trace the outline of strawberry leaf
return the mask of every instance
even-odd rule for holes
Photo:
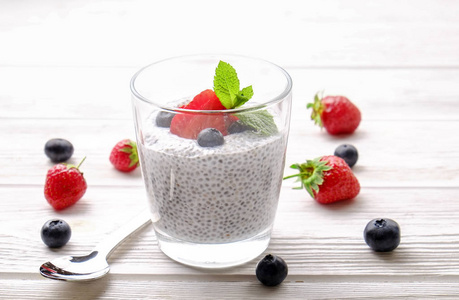
[[[323,104],[322,103],[321,98],[319,98],[319,93],[316,93],[315,97],[314,98],[314,102],[312,103],[308,103],[307,105],[307,109],[312,108],[311,119],[315,121],[314,122],[317,126],[323,127],[323,125],[321,117],[322,113],[325,108]]]
[[[129,156],[130,162],[129,167],[131,167],[137,164],[139,161],[136,143],[132,141],[131,141],[125,145],[128,146],[120,149],[118,150],[121,152],[123,152],[129,154]]]
[[[295,169],[299,171],[299,173],[284,177],[283,180],[287,179],[297,177],[297,181],[301,182],[301,186],[294,189],[300,189],[305,188],[312,198],[314,198],[314,192],[319,193],[319,187],[323,182],[324,172],[332,169],[332,166],[327,165],[327,161],[320,161],[321,157],[312,160],[308,160],[304,163],[300,164],[294,164],[289,167]]]

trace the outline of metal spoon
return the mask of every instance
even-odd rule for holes
[[[147,209],[133,219],[95,247],[91,253],[85,256],[67,256],[55,259],[45,263],[40,266],[40,274],[51,279],[67,281],[84,281],[97,279],[108,273],[110,268],[108,264],[107,259],[118,246],[129,237],[139,230],[147,225],[151,223],[151,215]]]

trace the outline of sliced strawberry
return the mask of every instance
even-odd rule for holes
[[[231,114],[227,114],[226,116],[225,114],[225,122],[227,127],[228,127],[233,123],[239,120],[240,119],[236,116]]]
[[[216,95],[214,91],[210,89],[207,89],[202,92],[194,97],[192,101],[183,108],[189,109],[198,110],[222,110],[226,109],[222,104],[219,99]]]
[[[174,116],[171,122],[170,132],[181,137],[189,139],[197,139],[198,134],[205,128],[214,128],[220,131],[223,135],[227,135],[227,123],[225,122],[225,118],[223,114],[208,114],[210,115],[199,113],[182,113]],[[191,102],[182,108],[196,110],[224,110],[225,108],[215,94],[213,90],[208,89],[195,96]]]
[[[198,134],[205,128],[214,128],[220,131],[224,135],[228,135],[224,116],[221,114],[212,115],[208,115],[188,113],[182,114],[177,114],[172,120],[170,128],[170,132],[184,138],[191,139],[197,139]]]

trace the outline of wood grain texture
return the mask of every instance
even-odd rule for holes
[[[459,138],[456,133],[459,126],[459,121],[449,120],[444,121],[400,120],[387,122],[383,120],[368,121],[363,120],[357,132],[351,136],[341,137],[332,137],[309,121],[309,114],[301,101],[296,101],[293,109],[291,131],[288,146],[285,173],[292,174],[288,165],[323,155],[332,155],[337,146],[343,143],[353,143],[359,150],[360,154],[358,163],[353,170],[363,186],[430,187],[459,187],[459,173],[456,166],[459,165],[459,154],[456,150]],[[129,175],[115,172],[108,159],[111,149],[117,141],[127,137],[135,139],[134,129],[131,120],[89,120],[9,119],[0,121],[0,138],[10,140],[12,148],[0,148],[0,156],[13,158],[3,161],[3,171],[0,175],[3,184],[21,184],[27,175],[27,184],[42,185],[48,168],[53,165],[44,156],[44,145],[49,138],[63,137],[74,142],[75,152],[71,162],[78,163],[84,156],[88,157],[82,168],[90,185],[99,185],[114,186],[118,185],[141,186],[142,182],[139,170]],[[9,128],[14,127],[16,134],[10,137]],[[285,182],[285,186],[294,186],[293,180]],[[423,172],[427,166],[431,166],[428,172]],[[416,139],[408,138],[416,135]]]
[[[312,101],[316,92],[322,92],[326,95],[343,94],[356,103],[363,112],[363,120],[416,120],[420,121],[433,120],[459,120],[459,109],[457,105],[459,70],[455,69],[376,69],[333,69],[301,68],[284,66],[293,79],[295,109],[305,111],[306,103]],[[63,123],[62,119],[81,120],[132,120],[132,113],[129,86],[129,81],[138,68],[76,67],[31,67],[27,68],[9,67],[1,67],[0,72],[0,79],[3,85],[0,91],[5,109],[0,112],[0,117],[5,120],[14,119],[45,119],[56,120],[57,124]],[[306,120],[303,114],[298,113],[293,116]],[[27,87],[23,86],[26,81]]]
[[[180,278],[176,281],[166,276],[128,276],[113,276],[109,275],[97,282],[80,283],[82,284],[45,281],[36,277],[28,279],[29,285],[25,285],[20,279],[9,279],[4,281],[10,286],[7,290],[4,286],[0,287],[0,299],[8,299],[5,295],[10,289],[15,289],[18,299],[37,299],[41,296],[65,300],[70,299],[125,299],[129,297],[133,299],[261,299],[371,299],[379,298],[390,299],[405,299],[409,298],[424,299],[457,299],[459,285],[454,277],[447,276],[441,277],[423,277],[413,276],[410,281],[404,281],[403,277],[391,277],[383,281],[372,276],[358,277],[353,276],[343,277],[326,276],[328,277],[306,276],[300,277],[292,276],[280,286],[272,288],[262,286],[253,276],[240,277],[236,280],[232,277],[210,277],[197,281],[197,276]],[[33,287],[39,285],[44,289],[47,295],[39,295]]]
[[[126,1],[69,1],[64,5],[51,0],[38,4],[28,0],[19,5],[5,4],[0,14],[0,38],[6,46],[1,49],[0,64],[22,66],[39,65],[84,66],[139,66],[171,56],[195,53],[238,53],[265,58],[285,66],[308,67],[312,66],[357,67],[432,67],[450,68],[459,66],[457,48],[459,44],[458,10],[455,2],[430,0],[398,2],[393,0],[382,3],[369,3],[363,0],[341,3],[331,0],[314,3],[297,0],[291,0],[280,3],[276,1],[249,1],[237,0],[222,8],[221,4],[208,0],[167,2],[140,0],[134,2]],[[222,20],[232,20],[236,16],[240,22],[226,22]]]
[[[459,252],[457,246],[459,221],[453,220],[450,212],[459,210],[456,198],[458,188],[443,189],[441,194],[434,188],[364,188],[359,196],[354,200],[327,206],[318,205],[304,192],[284,187],[282,193],[271,244],[267,251],[280,255],[288,261],[290,274],[299,275],[408,275],[412,274],[427,275],[458,275]],[[61,213],[52,212],[42,197],[42,190],[38,188],[24,188],[21,197],[15,196],[12,188],[9,195],[2,189],[4,198],[13,200],[3,203],[1,208],[5,217],[1,222],[0,270],[12,272],[34,272],[41,262],[70,253],[78,255],[87,253],[103,237],[113,231],[144,208],[143,189],[98,187],[91,190],[79,204]],[[124,243],[111,257],[112,273],[169,275],[194,274],[252,274],[257,261],[229,270],[219,271],[201,271],[172,262],[158,250],[156,241],[151,227],[142,231],[139,236]],[[402,242],[399,248],[392,253],[374,254],[366,245],[363,239],[363,228],[370,219],[388,216],[398,221],[402,229]],[[40,242],[39,229],[46,220],[56,216],[66,219],[74,230],[71,242],[63,248],[51,251]],[[15,202],[35,209],[21,212],[21,216],[28,222],[17,222]],[[18,251],[23,255],[21,260],[9,261]],[[426,204],[438,204],[426,210]]]
[[[0,299],[295,299],[457,299],[459,295],[459,222],[456,216],[459,211],[459,84],[459,3],[451,1],[421,0],[372,2],[356,0],[343,3],[335,0],[308,2],[298,0],[278,1],[234,1],[223,9],[221,3],[209,0],[177,1],[84,1],[26,0],[0,3],[0,230]],[[51,281],[38,275],[38,266],[47,260],[69,254],[84,254],[147,206],[140,170],[127,174],[116,172],[108,161],[109,151],[118,140],[135,137],[130,100],[129,81],[136,70],[145,64],[172,56],[196,53],[231,53],[261,57],[283,66],[293,78],[293,110],[285,173],[291,174],[290,164],[332,153],[339,144],[352,143],[358,148],[360,157],[353,170],[361,184],[361,192],[356,199],[326,206],[317,204],[305,191],[293,190],[294,180],[284,181],[271,243],[266,252],[247,264],[225,270],[204,270],[187,267],[168,259],[159,249],[151,225],[120,246],[110,258],[111,272],[96,282],[72,283]],[[88,191],[77,205],[60,212],[54,211],[43,197],[43,185],[47,169],[53,165],[43,154],[44,142],[53,137],[67,138],[76,146],[72,164],[87,156],[82,169],[88,182]],[[362,111],[362,123],[354,135],[333,137],[311,123],[306,105],[318,91],[348,96]],[[363,240],[363,230],[368,221],[378,217],[392,218],[401,225],[402,243],[393,253],[373,253]],[[254,272],[257,261],[267,252],[283,256],[289,267],[289,276],[278,288],[265,288],[257,281]],[[64,248],[51,250],[40,241],[40,228],[46,220],[56,217],[65,219],[72,227],[72,239]]]

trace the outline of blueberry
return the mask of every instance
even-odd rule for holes
[[[156,119],[156,124],[158,127],[162,127],[166,128],[170,127],[172,119],[175,115],[175,114],[170,112],[164,111],[160,111],[157,116]]]
[[[353,167],[357,161],[358,159],[358,152],[356,148],[352,145],[348,144],[342,144],[335,149],[334,155],[339,157],[343,159],[349,166],[349,167]]]
[[[67,222],[63,220],[59,219],[53,219],[46,221],[41,230],[41,237],[43,241],[48,247],[52,248],[56,248],[64,246],[70,239],[71,235],[71,229]]]
[[[57,138],[55,139],[50,139],[50,140],[46,142],[44,152],[45,150],[45,153],[51,160],[52,161],[57,163],[66,161],[67,160],[73,155],[74,150],[73,146],[69,141],[64,139]]]
[[[228,133],[232,134],[236,133],[240,133],[245,131],[248,130],[253,130],[253,128],[243,123],[239,120],[234,122],[228,127]]]
[[[224,141],[224,138],[222,133],[218,130],[214,128],[206,128],[201,131],[198,135],[197,140],[198,144],[202,147],[213,147],[223,145]]]
[[[288,271],[288,267],[285,261],[280,257],[272,254],[268,254],[261,260],[259,262],[256,267],[256,276],[259,281],[263,284],[267,286],[275,286],[281,283],[287,277]]]
[[[393,250],[399,246],[400,242],[400,228],[398,224],[393,220],[380,218],[381,219],[374,219],[367,224],[364,230],[364,239],[368,246],[375,251],[380,252],[388,252]]]

